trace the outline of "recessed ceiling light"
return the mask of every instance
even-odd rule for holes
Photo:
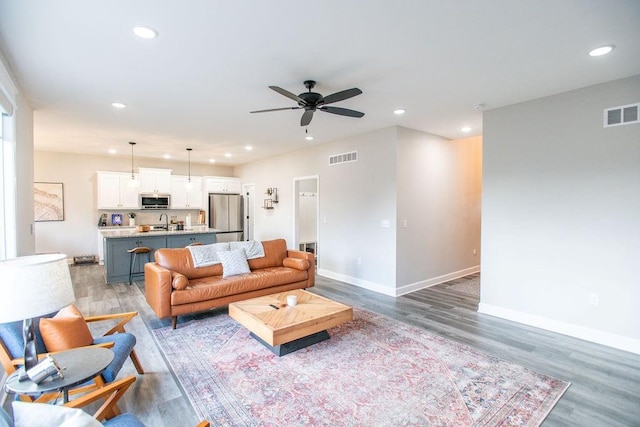
[[[113,102],[111,105],[115,108],[122,109],[122,108],[126,108],[126,104],[118,102]]]
[[[171,157],[169,154],[165,154],[163,155],[164,159],[170,159]]]
[[[312,135],[309,135],[305,136],[305,138],[307,141],[311,141],[315,139],[314,138]]]
[[[614,45],[607,45],[605,46],[599,47],[590,51],[588,55],[593,56],[595,57],[605,55],[611,52],[615,47]]]
[[[108,153],[111,154],[116,154],[117,152],[117,150],[112,148],[108,150]]]
[[[401,109],[397,109],[392,112],[396,115],[403,115],[406,111],[407,110]]]
[[[248,151],[252,151],[253,149],[253,147],[249,145],[247,145],[246,147],[245,145],[245,150]]]
[[[224,156],[228,158],[229,158],[233,155],[230,153],[225,153]]]
[[[152,28],[141,26],[137,26],[139,27],[134,27],[133,30],[134,34],[141,38],[150,39],[157,37],[158,33],[154,30]]]
[[[210,163],[214,163],[217,161],[213,158],[212,158],[210,159],[209,160]]]
[[[471,127],[467,126],[465,126],[461,128],[461,131],[465,133],[467,133],[471,131]]]

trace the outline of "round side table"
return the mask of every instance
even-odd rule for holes
[[[114,353],[110,349],[99,347],[84,347],[60,352],[53,355],[57,363],[63,371],[64,378],[49,378],[37,384],[29,379],[23,381],[19,381],[19,370],[9,376],[5,384],[6,390],[15,394],[38,395],[49,392],[56,391],[63,391],[63,403],[68,402],[68,390],[89,380],[102,373],[106,367],[110,364],[114,357]]]

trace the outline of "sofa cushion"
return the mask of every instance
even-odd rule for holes
[[[62,309],[53,318],[44,318],[40,319],[40,332],[48,352],[62,351],[79,347],[91,345],[93,342],[93,338],[83,316],[73,304]]]
[[[249,267],[252,271],[265,268],[275,267],[279,267],[283,266],[283,261],[287,256],[287,247],[286,240],[282,239],[275,239],[277,240],[263,241],[262,243],[265,254],[264,257],[252,259],[248,260]]]
[[[305,270],[305,271],[309,269],[310,265],[309,261],[305,259],[295,258],[285,258],[283,261],[283,266],[286,267],[295,269],[300,270]]]
[[[219,253],[218,255],[221,261],[223,268],[223,278],[243,274],[250,273],[251,271],[247,262],[245,250],[243,249],[235,249]]]
[[[285,284],[305,281],[308,277],[308,271],[303,271],[295,269],[283,267],[273,267],[254,271],[249,274],[245,274],[226,278],[219,276],[190,280],[190,287],[184,290],[174,291],[171,294],[171,305],[177,305],[193,303],[215,299]]]
[[[187,277],[182,274],[175,272],[171,272],[172,283],[172,287],[179,290],[187,288],[189,285],[189,281]]]
[[[186,248],[161,248],[156,250],[154,256],[157,263],[161,266],[173,272],[179,273],[185,276],[190,280],[195,279],[212,276],[222,276],[222,264],[211,265],[211,266],[195,268],[193,265],[193,260],[191,256],[191,252]]]

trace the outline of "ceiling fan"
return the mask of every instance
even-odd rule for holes
[[[359,88],[353,88],[334,93],[325,97],[318,93],[312,91],[316,83],[314,80],[308,80],[303,82],[308,91],[297,95],[290,92],[277,86],[269,86],[269,88],[297,102],[299,106],[252,111],[249,113],[256,113],[287,110],[305,109],[300,122],[301,126],[307,126],[311,122],[314,112],[318,110],[339,115],[359,118],[364,116],[364,113],[349,109],[338,107],[327,106],[325,105],[348,99],[362,93]]]

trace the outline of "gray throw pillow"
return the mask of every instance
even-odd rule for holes
[[[219,252],[218,255],[221,261],[223,269],[223,278],[235,275],[250,273],[251,271],[247,262],[246,255],[244,249],[237,249],[233,250]]]

